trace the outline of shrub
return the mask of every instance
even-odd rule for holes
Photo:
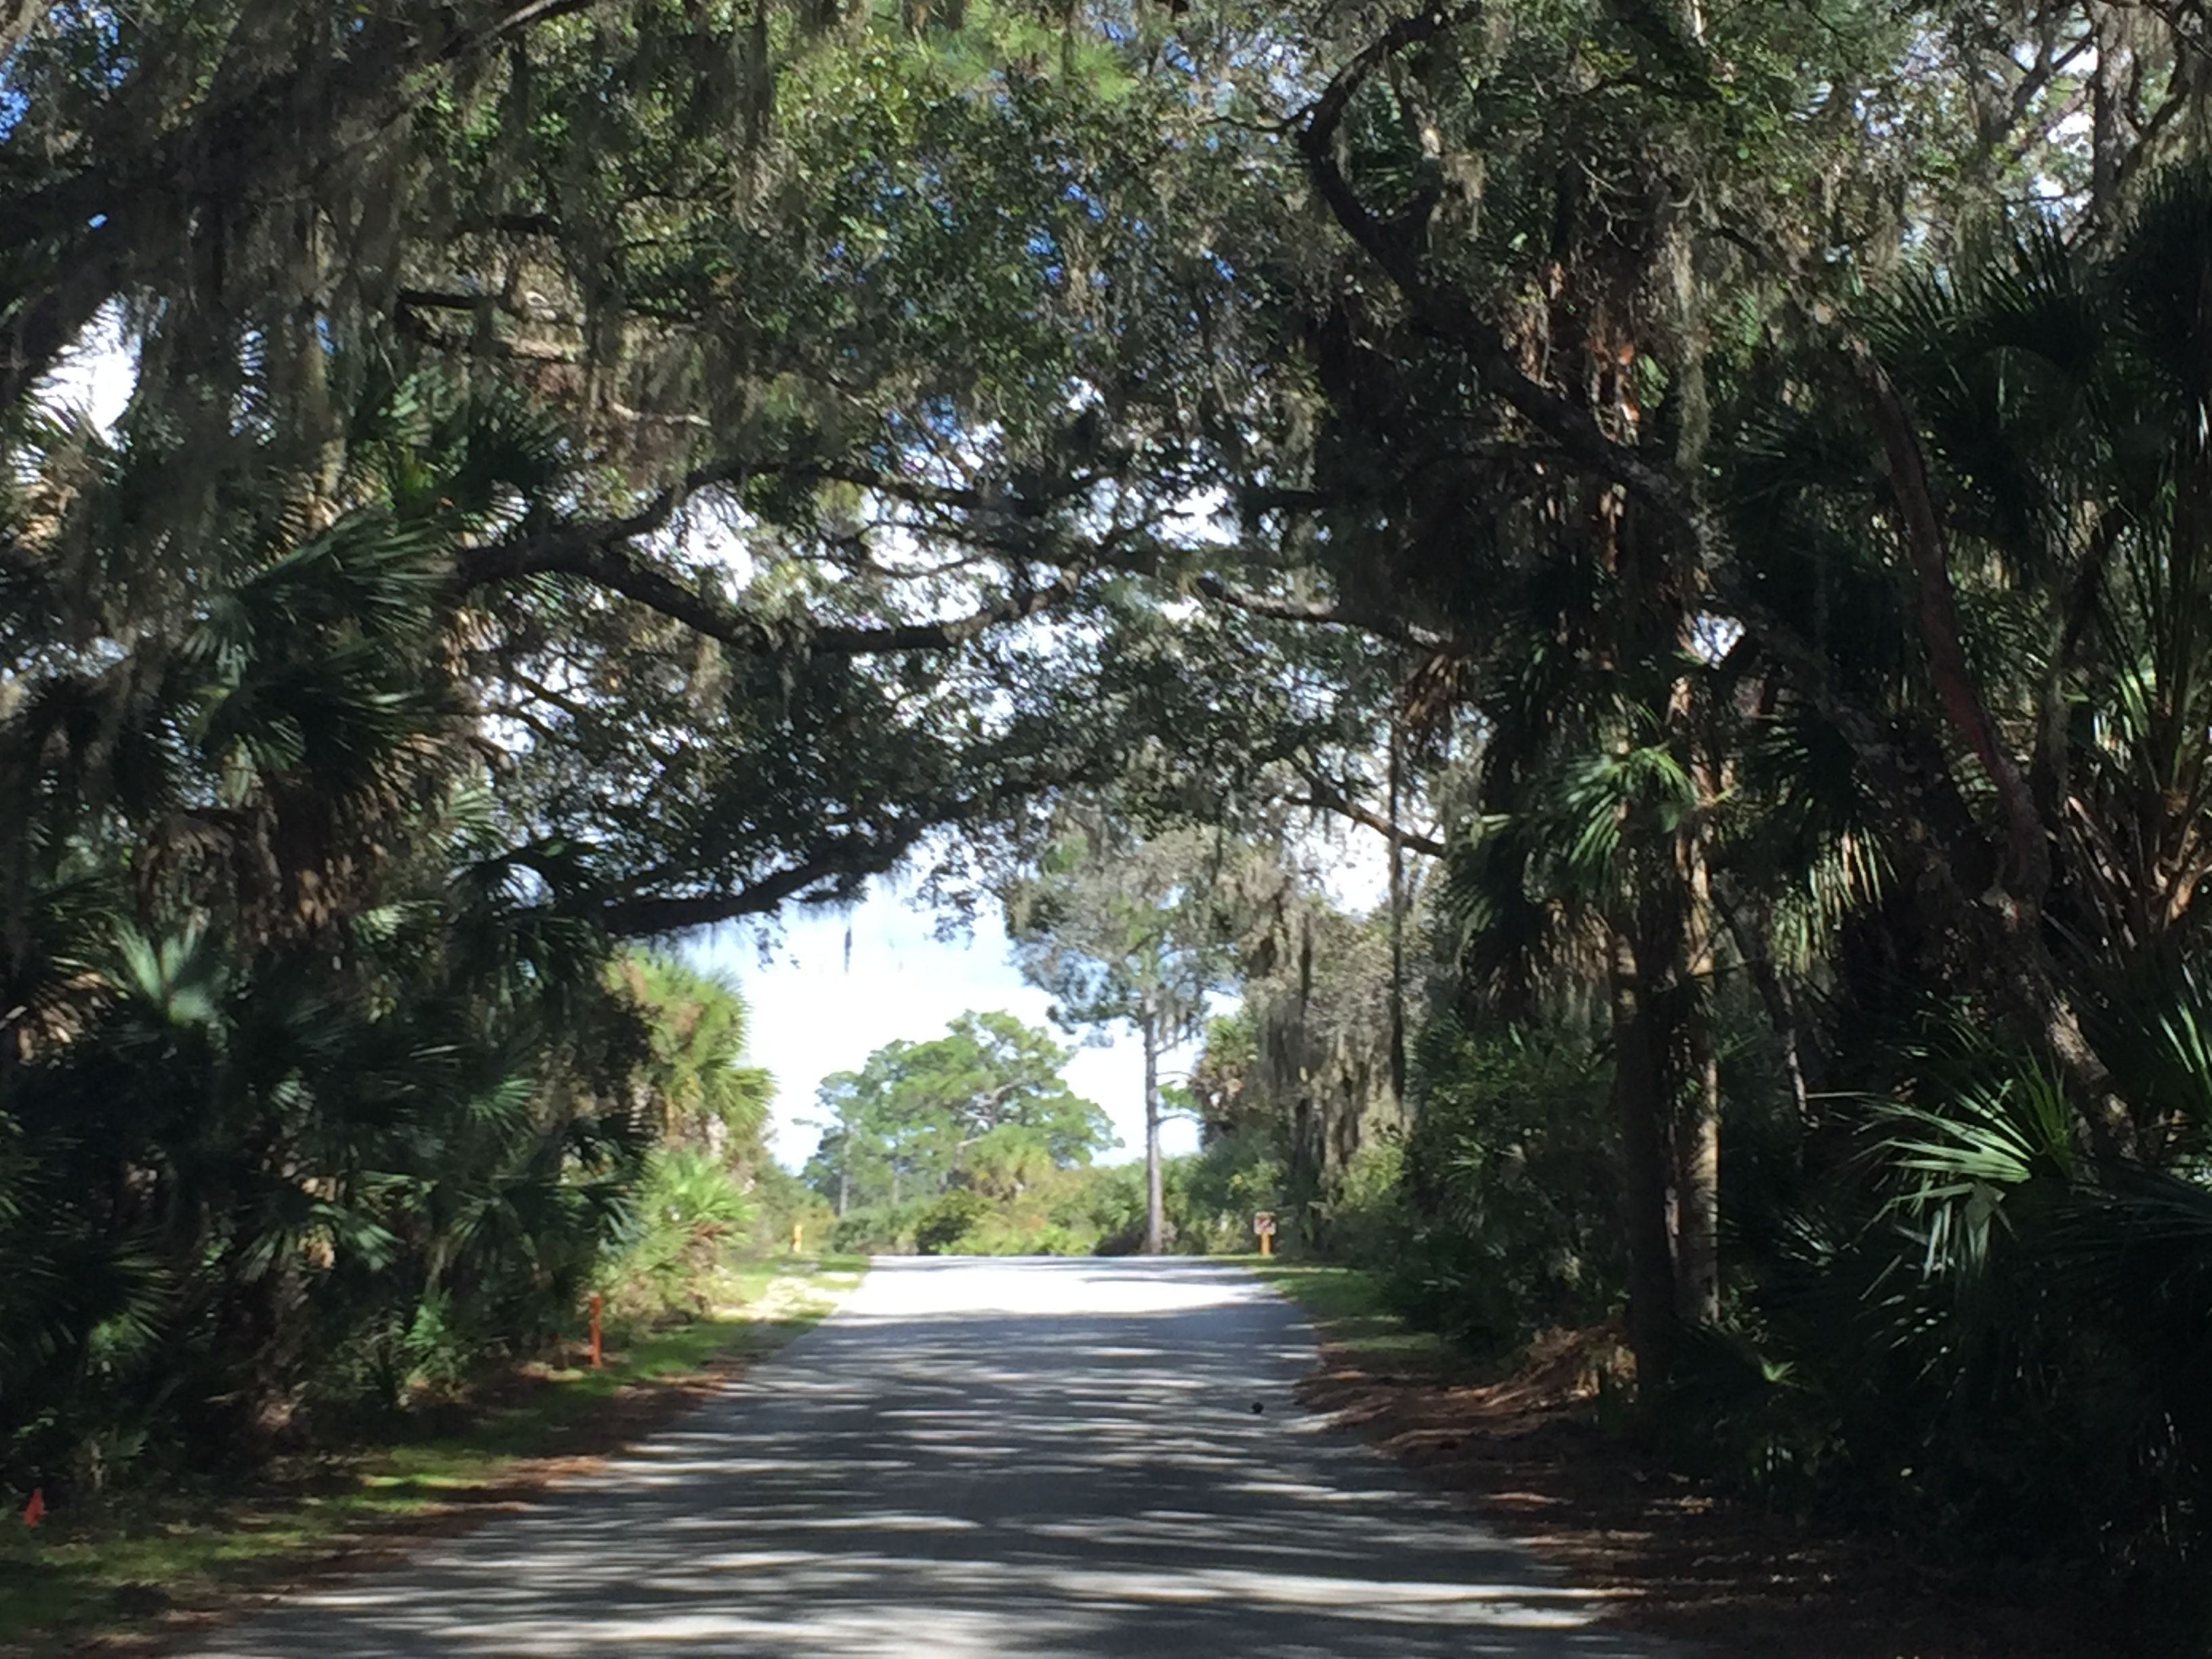
[[[1403,1138],[1395,1134],[1360,1147],[1346,1164],[1335,1196],[1322,1206],[1323,1237],[1331,1254],[1355,1262],[1382,1266],[1397,1260],[1414,1224],[1405,1192]]]
[[[630,1222],[599,1276],[611,1310],[620,1316],[652,1319],[680,1311],[704,1312],[710,1305],[715,1272],[731,1249],[744,1237],[752,1208],[732,1172],[702,1152],[662,1146],[647,1156],[643,1181],[633,1201]]]
[[[810,1247],[832,1243],[836,1219],[830,1205],[797,1176],[771,1161],[764,1161],[753,1172],[750,1194],[755,1212],[750,1237],[755,1249],[774,1252],[787,1249],[793,1224],[801,1227],[803,1243]]]
[[[1617,1224],[1621,1194],[1606,1066],[1593,1046],[1568,1033],[1476,1034],[1449,1018],[1438,1018],[1425,1032],[1417,1083],[1419,1112],[1403,1145],[1401,1188],[1407,1211],[1395,1232],[1378,1225],[1370,1248],[1388,1241],[1393,1291],[1416,1316],[1478,1348],[1508,1348],[1547,1322],[1594,1322],[1618,1307],[1626,1281]],[[1358,1179],[1370,1185],[1388,1165],[1380,1156]]]
[[[915,1227],[927,1203],[910,1200],[900,1205],[883,1204],[853,1207],[835,1220],[829,1231],[830,1246],[836,1252],[853,1254],[900,1254],[913,1248]]]
[[[994,1206],[985,1195],[967,1188],[955,1188],[945,1191],[931,1202],[915,1224],[914,1236],[916,1252],[924,1255],[950,1254],[963,1250],[971,1237],[994,1217]]]
[[[1193,1253],[1243,1251],[1255,1247],[1250,1223],[1255,1212],[1278,1210],[1282,1205],[1285,1167],[1269,1132],[1249,1129],[1212,1139],[1194,1159],[1176,1161],[1185,1164],[1170,1191],[1181,1200],[1170,1206],[1170,1218],[1177,1219],[1178,1248]]]

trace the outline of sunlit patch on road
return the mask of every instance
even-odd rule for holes
[[[1289,1386],[1311,1359],[1298,1316],[1241,1271],[1192,1261],[934,1261],[883,1263],[842,1313],[709,1407],[594,1476],[398,1569],[274,1610],[204,1650],[204,1659],[531,1655],[1054,1656],[1055,1659],[1148,1659],[1249,1654],[1305,1659],[1653,1659],[1666,1650],[1603,1626],[1604,1598],[1567,1585],[1296,1407]]]

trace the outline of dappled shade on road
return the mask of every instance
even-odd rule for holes
[[[710,1406],[598,1473],[411,1561],[284,1604],[209,1644],[206,1659],[420,1655],[1023,1655],[1162,1659],[1166,1656],[1502,1656],[1508,1659],[1653,1659],[1662,1648],[1595,1626],[1604,1603],[1564,1583],[1297,1406],[1290,1385],[1310,1364],[1311,1338],[1293,1310],[1238,1270],[1190,1262],[900,1261],[879,1265],[844,1311]]]

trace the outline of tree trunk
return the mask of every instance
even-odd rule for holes
[[[851,1139],[848,1132],[841,1148],[838,1193],[836,1206],[836,1214],[841,1218],[848,1212],[849,1201],[850,1169],[850,1152]]]
[[[1393,1106],[1401,1113],[1406,1109],[1407,1080],[1407,1030],[1404,986],[1404,945],[1405,903],[1403,862],[1404,842],[1401,819],[1402,764],[1402,742],[1399,710],[1394,702],[1390,717],[1388,793],[1389,942],[1390,954],[1389,1019],[1389,1066]]]
[[[1728,928],[1776,1036],[1800,1130],[1814,1127],[1811,1089],[1805,1071],[1796,998],[1772,958],[1767,942],[1769,919],[1763,902],[1748,915],[1741,905],[1717,898],[1716,910]]]
[[[1624,1177],[1624,1228],[1629,1261],[1629,1334],[1641,1382],[1647,1384],[1664,1376],[1671,1363],[1678,1324],[1673,1251],[1667,1214],[1669,1172],[1656,1053],[1652,1042],[1648,994],[1632,939],[1616,927],[1610,940],[1609,983],[1613,1059],[1613,1093],[1620,1127]]]
[[[2118,218],[2124,159],[2130,146],[2124,115],[2134,58],[2128,46],[2126,27],[2115,5],[2092,9],[2091,25],[2096,40],[2089,76],[2090,222],[2098,231],[2108,231]]]
[[[1146,1254],[1160,1255],[1164,1248],[1164,1187],[1160,1147],[1158,1073],[1159,1040],[1158,1020],[1156,1012],[1147,1009],[1140,1020],[1144,1051],[1146,1196]]]
[[[1713,908],[1702,837],[1693,830],[1680,836],[1678,854],[1685,906],[1678,935],[1679,1018],[1685,1076],[1674,1152],[1677,1223],[1675,1287],[1677,1313],[1686,1323],[1711,1323],[1720,1316],[1718,1229],[1719,1221],[1720,1094],[1717,1048],[1713,1038],[1711,1000],[1714,959]]]

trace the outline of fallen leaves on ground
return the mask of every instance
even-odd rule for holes
[[[1530,1361],[1507,1379],[1479,1384],[1380,1370],[1344,1345],[1323,1344],[1322,1369],[1302,1384],[1301,1395],[1435,1485],[1468,1501],[1492,1525],[1609,1597],[1614,1623],[1684,1642],[1717,1659],[2100,1659],[2119,1652],[2091,1633],[2092,1609],[2060,1600],[2057,1586],[2043,1599],[2009,1601],[1967,1575],[1915,1559],[1891,1540],[1822,1532],[1672,1474],[1592,1420],[1594,1376],[1613,1364],[1609,1337],[1601,1332],[1556,1335],[1532,1349]]]

